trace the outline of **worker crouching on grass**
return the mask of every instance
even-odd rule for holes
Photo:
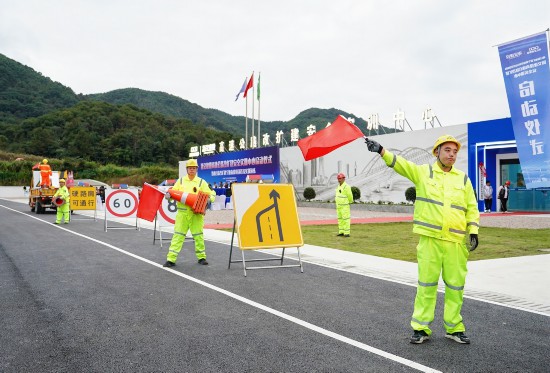
[[[171,267],[175,266],[178,255],[183,246],[185,237],[190,230],[195,243],[195,253],[199,264],[203,265],[207,265],[203,232],[204,222],[204,215],[199,213],[195,213],[192,208],[179,201],[177,203],[177,211],[174,228],[174,232],[169,249],[168,248],[167,260],[163,266],[166,267]],[[210,202],[215,202],[215,193],[209,187],[207,182],[197,176],[198,166],[196,159],[189,159],[186,165],[187,175],[179,179],[172,188],[174,190],[192,194],[196,194],[200,191],[204,192],[210,195]]]
[[[465,327],[461,314],[468,256],[478,245],[479,214],[476,197],[471,182],[465,173],[453,167],[461,144],[452,136],[446,135],[438,138],[433,147],[432,153],[437,159],[433,165],[418,165],[388,151],[375,141],[366,139],[368,149],[381,155],[387,166],[392,167],[396,172],[412,181],[416,187],[416,197],[413,222],[413,232],[420,235],[417,251],[418,271],[418,284],[411,324],[415,334],[410,338],[410,343],[419,344],[429,339],[432,333],[429,325],[433,322],[437,296],[438,282],[441,273],[445,284],[444,325],[447,337],[459,343],[469,344],[470,340],[465,334]],[[466,244],[469,232],[469,248]]]
[[[60,224],[63,219],[65,224],[69,224],[70,218],[70,193],[67,187],[66,188],[66,183],[64,179],[59,179],[60,188],[56,192],[52,198],[54,199],[60,197],[64,201],[62,205],[57,207],[57,211],[55,224]]]

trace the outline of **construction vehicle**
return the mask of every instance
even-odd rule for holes
[[[33,175],[31,179],[31,186],[29,196],[29,205],[32,212],[36,212],[37,214],[41,214],[45,213],[47,209],[57,210],[57,206],[53,202],[53,197],[58,188],[59,172],[54,170],[52,173],[52,185],[48,187],[40,187],[40,171],[33,171]]]

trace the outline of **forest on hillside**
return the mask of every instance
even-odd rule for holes
[[[27,119],[16,125],[5,125],[0,128],[0,146],[12,152],[41,155],[58,158],[78,158],[103,164],[112,163],[117,165],[138,167],[145,164],[165,164],[176,165],[178,161],[187,158],[191,146],[221,141],[227,141],[232,138],[231,134],[204,128],[194,124],[187,120],[171,118],[129,105],[113,105],[102,102],[93,102],[83,101],[70,108],[58,110],[36,118]]]
[[[0,54],[0,149],[4,151],[59,159],[68,158],[107,164],[138,167],[150,164],[161,164],[176,165],[178,160],[186,159],[192,146],[238,140],[245,135],[245,117],[233,116],[215,109],[207,109],[183,99],[163,92],[154,92],[133,88],[120,89],[105,93],[87,95],[75,94],[72,89],[52,80],[31,68]],[[355,123],[366,135],[370,135],[364,120],[353,115],[333,108],[329,109],[310,108],[300,113],[290,121],[262,122],[262,133],[269,132],[271,141],[274,141],[276,131],[283,130],[286,143],[290,143],[290,130],[297,127],[302,138],[307,136],[307,127],[313,123],[319,131],[339,115],[355,118]],[[384,132],[391,133],[393,129],[385,128]]]

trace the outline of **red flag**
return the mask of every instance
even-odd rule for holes
[[[36,164],[32,167],[32,170],[39,169],[40,163],[38,163]]]
[[[343,116],[339,115],[331,125],[321,130],[310,136],[299,140],[298,144],[306,161],[320,157],[329,153],[336,149],[353,141],[360,137],[364,137],[364,135],[359,128],[344,118]]]
[[[252,74],[245,89],[243,97],[245,98],[247,97],[247,93],[249,89],[253,87],[253,83],[254,73],[252,73]]]
[[[161,191],[154,186],[145,182],[140,196],[138,208],[137,213],[137,217],[151,222],[153,221],[165,195],[165,193]]]

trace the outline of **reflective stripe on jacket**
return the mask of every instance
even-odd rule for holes
[[[341,183],[343,184],[337,186],[335,194],[335,201],[336,205],[348,205],[353,202],[353,195],[351,189],[351,187],[345,182]]]
[[[476,197],[470,180],[465,173],[453,167],[449,172],[443,172],[436,162],[432,165],[418,165],[390,152],[386,149],[383,159],[388,166],[393,168],[396,172],[412,181],[416,187],[416,198],[414,211],[413,232],[418,234],[454,242],[463,242],[466,233],[477,234],[479,229],[479,214]]]

